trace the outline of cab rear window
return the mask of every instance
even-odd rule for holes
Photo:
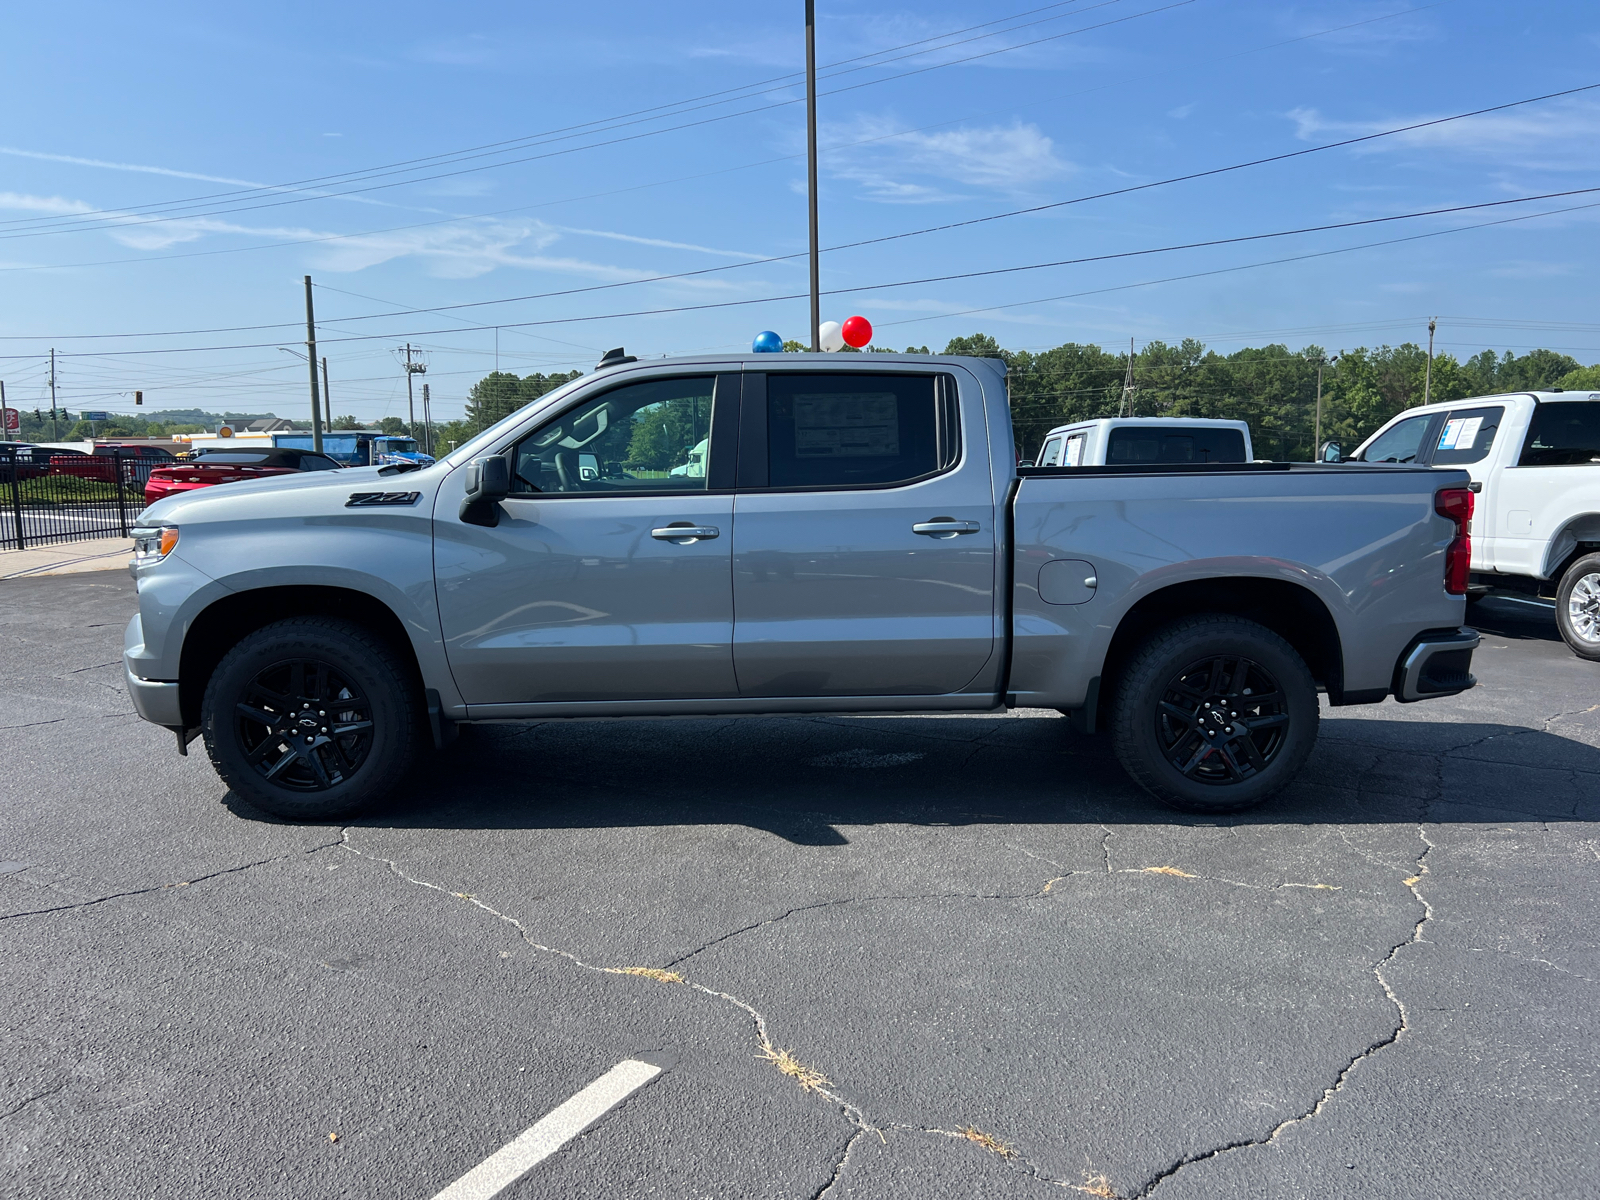
[[[1241,463],[1246,461],[1243,436],[1237,429],[1181,427],[1120,427],[1112,430],[1108,443],[1106,462],[1113,465],[1204,463]]]

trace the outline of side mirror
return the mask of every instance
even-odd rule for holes
[[[468,463],[465,494],[458,514],[462,521],[487,527],[497,526],[500,513],[498,503],[510,493],[510,464],[506,456],[492,455],[476,459]]]
[[[1324,463],[1340,463],[1344,461],[1342,454],[1342,445],[1336,442],[1329,441],[1323,443],[1319,450],[1318,461]]]

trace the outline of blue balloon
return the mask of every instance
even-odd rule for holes
[[[783,341],[779,334],[770,330],[759,333],[754,339],[752,345],[752,351],[757,353],[776,352],[783,352]]]

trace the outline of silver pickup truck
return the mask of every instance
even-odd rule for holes
[[[396,788],[423,747],[448,743],[461,723],[577,717],[824,712],[987,712],[1018,705],[1062,710],[1079,733],[1108,732],[1129,775],[1165,803],[1197,812],[1231,811],[1267,799],[1301,770],[1317,734],[1321,691],[1333,706],[1450,695],[1468,688],[1477,634],[1463,627],[1472,497],[1464,471],[1265,463],[1017,468],[1002,363],[961,357],[764,355],[637,361],[614,350],[595,371],[532,403],[431,466],[389,465],[236,483],[164,499],[140,515],[134,564],[140,608],[126,630],[126,683],[141,716],[176,733],[180,751],[200,734],[221,779],[249,804],[292,819],[325,819],[367,808]]]

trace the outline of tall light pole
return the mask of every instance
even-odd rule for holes
[[[819,277],[817,132],[816,113],[816,82],[814,32],[815,18],[815,0],[805,0],[806,83],[808,195],[811,351],[820,352],[820,288]]]
[[[51,398],[52,428],[52,440],[59,440],[59,432],[57,424],[56,390],[55,351],[52,347],[50,351],[50,365],[49,382]]]
[[[304,278],[307,330],[307,358],[309,371],[313,440],[313,450],[320,454],[323,448],[321,406],[319,396],[316,341],[313,302],[312,279],[308,273]]]
[[[1434,354],[1434,337],[1436,326],[1436,318],[1430,318],[1428,325],[1429,338],[1427,364],[1425,378],[1425,396],[1424,401],[1425,405],[1431,402],[1431,371]]]
[[[1305,360],[1317,366],[1317,386],[1313,449],[1314,456],[1320,457],[1323,392],[1323,375],[1324,367],[1337,363],[1337,356],[1330,358],[1323,354],[1313,358],[1307,355]]]

